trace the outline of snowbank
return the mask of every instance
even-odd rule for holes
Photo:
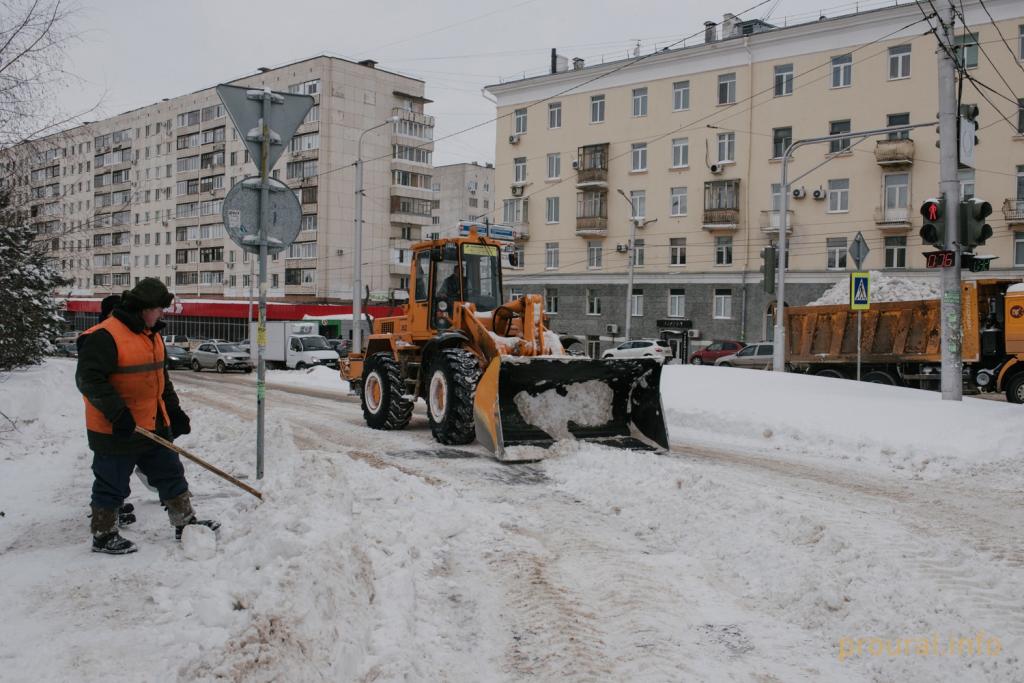
[[[940,393],[820,377],[708,366],[666,366],[662,376],[663,403],[674,444],[679,440],[732,446],[768,454],[783,450],[810,458],[844,462],[852,466],[914,473],[967,472],[1004,467],[1018,473],[1024,471],[1024,446],[1019,427],[1024,416],[1024,408],[1017,405],[965,398],[961,403],[942,401]]]
[[[870,298],[873,303],[935,299],[939,298],[940,294],[938,278],[930,279],[926,281],[890,276],[878,271],[870,271]],[[850,300],[850,284],[848,279],[843,279],[836,283],[818,299],[809,303],[810,306],[848,304]]]

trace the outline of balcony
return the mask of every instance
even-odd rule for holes
[[[909,165],[913,163],[915,150],[914,141],[910,139],[885,139],[876,142],[875,153],[877,163],[882,166],[890,166]]]
[[[1002,208],[1003,214],[1008,226],[1019,225],[1024,225],[1024,199],[1012,199],[1008,198],[1004,200]]]
[[[738,229],[739,219],[739,179],[731,179],[705,182],[704,210],[702,224],[703,229],[711,231],[734,231]]]
[[[593,216],[591,217],[577,217],[576,222],[576,235],[586,237],[597,236],[602,237],[607,235],[607,217]]]
[[[770,210],[764,210],[760,212],[760,227],[761,231],[767,234],[778,234],[781,223],[781,211]],[[786,235],[793,233],[794,221],[794,211],[788,210],[786,216],[787,216],[786,225]]]
[[[897,233],[905,232],[911,228],[911,220],[909,208],[888,208],[876,207],[874,213],[874,222],[882,232]]]
[[[578,155],[575,164],[577,171],[576,187],[580,189],[590,188],[595,189],[604,189],[608,187],[608,175],[609,143],[578,147]]]
[[[392,115],[396,117],[400,120],[406,120],[433,128],[435,124],[435,120],[433,116],[428,115],[402,108],[393,108]]]

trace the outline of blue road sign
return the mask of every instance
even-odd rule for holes
[[[851,290],[850,300],[851,310],[868,310],[870,307],[870,273],[866,272],[855,272],[851,274]]]

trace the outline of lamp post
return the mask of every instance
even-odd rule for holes
[[[356,176],[355,207],[354,266],[352,295],[353,299],[353,320],[352,327],[353,333],[352,350],[356,353],[362,353],[362,336],[361,331],[362,309],[362,235],[364,180],[363,175],[362,144],[365,135],[373,130],[398,121],[398,116],[393,116],[385,121],[363,131],[359,137],[357,147]]]
[[[630,204],[630,220],[631,224],[629,240],[627,246],[627,254],[629,261],[626,291],[626,305],[624,335],[624,341],[628,342],[631,338],[632,292],[634,279],[635,255],[635,241],[637,228],[658,221],[654,219],[641,221],[639,216],[634,215],[634,203],[621,188],[616,191]]]

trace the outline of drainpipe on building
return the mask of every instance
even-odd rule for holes
[[[740,340],[745,342],[747,338],[746,330],[747,324],[747,305],[748,297],[747,276],[750,265],[751,225],[750,198],[751,193],[750,184],[752,162],[753,136],[753,98],[754,94],[752,57],[752,53],[749,47],[749,35],[743,38],[748,60],[748,119],[747,130],[750,131],[751,139],[748,143],[746,174],[748,188],[745,193],[746,237],[746,243],[744,253],[743,271],[741,277],[742,294],[741,311]]]

